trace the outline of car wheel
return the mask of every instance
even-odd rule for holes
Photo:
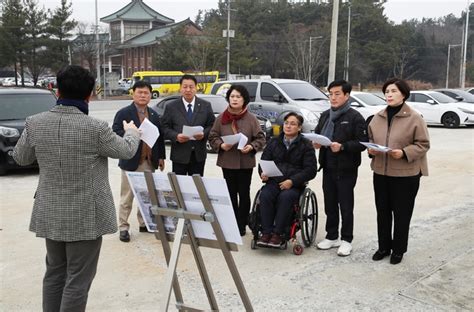
[[[456,113],[452,112],[446,112],[442,117],[441,121],[445,128],[455,128],[459,127],[460,121],[459,117]]]
[[[152,97],[153,99],[157,99],[159,96],[159,92],[155,92],[157,91],[153,92],[152,93]]]

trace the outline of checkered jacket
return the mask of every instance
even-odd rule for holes
[[[40,168],[39,181],[36,192],[30,226],[30,231],[36,232],[36,236],[66,242],[85,240],[94,240],[103,235],[117,232],[116,213],[108,176],[108,157],[124,159],[129,159],[135,155],[140,141],[138,131],[128,129],[123,138],[114,133],[107,123],[84,114],[74,106],[56,106],[49,111],[32,116],[27,119],[25,128],[13,152],[13,157],[18,164],[27,165],[37,160]]]

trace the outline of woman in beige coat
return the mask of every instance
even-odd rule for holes
[[[404,254],[407,250],[410,223],[421,176],[428,175],[427,161],[426,154],[430,146],[429,136],[427,127],[422,117],[405,103],[410,94],[410,89],[405,81],[393,77],[385,83],[382,87],[388,106],[374,116],[368,127],[369,140],[374,143],[391,148],[387,153],[368,148],[368,152],[372,160],[371,167],[374,172],[373,181],[377,214],[378,240],[378,249],[371,259],[378,261],[391,254],[390,263],[397,264],[401,262]],[[393,220],[393,237],[392,234],[392,218]]]
[[[251,113],[247,111],[247,105],[250,101],[250,97],[246,88],[241,85],[232,85],[226,93],[226,99],[229,104],[226,110],[217,117],[211,130],[208,139],[214,150],[218,151],[217,165],[222,168],[224,178],[227,184],[237,222],[241,236],[245,236],[250,208],[250,187],[253,169],[256,164],[255,156],[256,152],[261,151],[265,144],[265,136],[256,117]],[[233,135],[233,134],[243,133],[248,139],[244,147],[238,150],[238,144],[228,144],[223,142],[222,136]]]

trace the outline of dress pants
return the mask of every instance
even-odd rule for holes
[[[296,188],[292,188],[287,190],[281,190],[279,186],[276,182],[270,181],[262,187],[260,195],[260,214],[263,234],[268,234],[273,233],[280,234],[284,234],[289,225],[291,224],[294,204],[298,202],[301,190]]]
[[[353,224],[354,220],[353,216],[354,204],[354,189],[357,179],[357,170],[352,172],[343,173],[339,173],[335,170],[324,168],[323,171],[323,187],[325,211],[327,217],[326,222],[326,239],[335,240],[339,238],[339,210],[342,218],[341,233],[341,239],[350,243],[353,239]]]
[[[222,168],[224,178],[226,182],[229,192],[231,199],[234,212],[240,232],[242,233],[245,231],[248,220],[251,202],[250,197],[250,188],[253,168],[247,169],[230,169]]]
[[[377,216],[377,223],[379,250],[384,251],[392,250],[396,254],[404,254],[407,250],[410,223],[414,207],[416,197],[419,187],[420,175],[405,177],[393,177],[375,174],[373,179]],[[393,217],[393,240],[392,237],[392,215]]]
[[[119,206],[119,231],[129,230],[130,226],[128,219],[131,213],[132,209],[134,196],[126,175],[126,171],[122,170],[121,177],[120,203]],[[134,172],[143,172],[146,170],[154,172],[154,168],[146,161],[143,161]],[[137,217],[140,228],[146,226],[142,216],[138,207],[137,208]]]
[[[88,292],[95,276],[102,242],[102,236],[95,240],[91,240],[72,242],[63,242],[46,239],[46,272],[43,281],[43,311],[48,312],[80,312],[85,311],[88,297]]]
[[[195,174],[200,174],[198,175],[203,176],[204,171],[205,161],[200,162],[196,161],[195,153],[194,150],[191,154],[191,155],[189,163],[185,164],[174,162],[172,164],[172,169],[175,174],[180,175],[186,175],[191,176]]]

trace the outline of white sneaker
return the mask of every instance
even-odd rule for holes
[[[350,255],[352,250],[352,246],[349,242],[342,240],[340,247],[338,249],[337,254],[340,256],[346,256]]]
[[[338,247],[342,244],[341,243],[339,239],[334,240],[324,239],[324,240],[318,243],[317,246],[318,249],[325,250],[336,247]]]

